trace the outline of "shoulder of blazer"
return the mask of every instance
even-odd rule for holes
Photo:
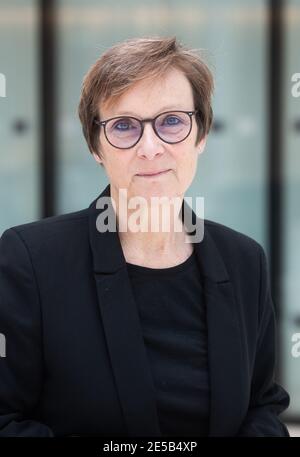
[[[82,210],[55,216],[48,217],[43,219],[11,227],[2,234],[2,237],[6,232],[11,230],[17,233],[22,240],[29,246],[36,247],[45,246],[48,242],[52,245],[51,241],[62,241],[67,237],[80,237],[84,234],[88,235],[88,218],[89,210],[87,208]]]
[[[205,230],[207,230],[221,256],[231,282],[236,300],[237,305],[246,322],[255,322],[257,330],[263,313],[264,294],[268,287],[269,275],[266,255],[263,247],[254,239],[238,231],[218,223],[211,221],[206,221]]]
[[[230,227],[224,225],[220,223],[205,219],[205,229],[208,230],[210,235],[213,239],[215,243],[220,251],[225,251],[234,249],[239,251],[239,254],[244,254],[248,252],[254,252],[261,251],[262,245],[253,238],[241,232]]]
[[[209,220],[205,220],[204,233],[204,239],[206,230],[208,232],[219,252],[227,269],[229,275],[232,280],[239,278],[246,282],[252,281],[259,281],[259,278],[262,258],[266,258],[264,249],[261,244],[254,239],[247,235],[222,224]]]

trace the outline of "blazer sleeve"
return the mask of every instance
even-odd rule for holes
[[[281,422],[278,416],[289,406],[290,400],[289,394],[279,384],[275,382],[274,376],[276,360],[276,325],[274,308],[271,296],[269,279],[266,256],[262,247],[260,245],[260,263],[261,267],[260,284],[260,321],[255,360],[252,378],[250,402],[248,412],[237,435],[237,436],[258,437],[276,436],[289,437],[289,433],[285,424]]]
[[[2,346],[5,342],[5,352],[2,347],[0,362],[0,436],[18,436],[53,437],[54,433],[47,425],[34,420],[33,411],[38,402],[41,391],[43,378],[43,366],[41,312],[39,294],[31,259],[27,248],[20,236],[14,229],[8,229],[3,234],[0,240],[0,329]]]

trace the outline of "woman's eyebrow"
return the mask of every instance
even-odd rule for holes
[[[165,111],[172,110],[180,110],[182,109],[174,106],[166,106],[161,108],[160,108],[153,117],[156,115]],[[127,115],[135,117],[142,117],[135,113],[128,111],[122,111],[121,114],[117,114],[114,116],[123,116]]]

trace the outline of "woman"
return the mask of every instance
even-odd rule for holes
[[[212,121],[211,99],[213,87],[212,74],[199,55],[179,44],[175,38],[154,37],[127,40],[107,50],[85,76],[79,107],[79,114],[87,144],[96,161],[103,166],[110,182],[88,209],[11,228],[4,232],[0,246],[0,313],[1,331],[6,337],[6,357],[0,360],[0,436],[108,435],[113,436],[289,436],[287,428],[277,416],[289,406],[289,395],[274,379],[275,353],[275,323],[265,254],[261,246],[251,238],[215,222],[199,219],[183,198],[195,175],[199,153],[203,152]],[[170,216],[167,231],[162,221],[168,210]]]

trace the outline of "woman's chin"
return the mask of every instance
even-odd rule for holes
[[[153,187],[153,188],[146,189],[144,188],[139,190],[138,194],[135,196],[140,197],[145,199],[150,203],[152,199],[162,199],[164,198],[169,200],[173,199],[176,195],[176,193],[174,190],[166,188]]]

